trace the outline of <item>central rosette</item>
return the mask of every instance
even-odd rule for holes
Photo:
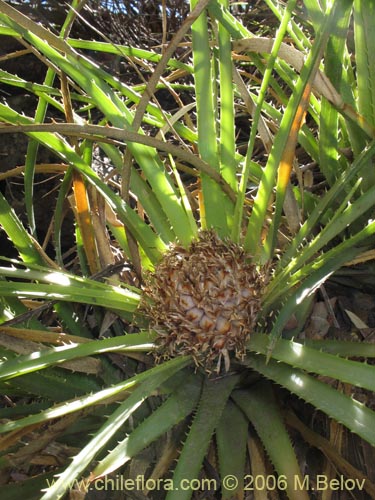
[[[153,272],[148,275],[146,279],[144,307],[150,320],[150,326],[159,334],[158,342],[163,357],[173,357],[177,355],[192,355],[197,363],[209,370],[216,361],[218,371],[223,360],[227,371],[230,363],[230,352],[240,359],[244,354],[246,341],[255,327],[257,316],[261,306],[261,296],[265,279],[240,246],[228,240],[222,240],[212,231],[203,231],[197,240],[187,248],[175,245],[164,256]]]

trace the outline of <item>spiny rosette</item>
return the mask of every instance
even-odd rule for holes
[[[230,353],[240,359],[244,354],[246,341],[255,327],[257,316],[261,307],[261,296],[266,282],[264,274],[254,265],[241,247],[229,240],[221,240],[213,230],[201,232],[199,236],[187,249],[177,245],[172,246],[155,268],[154,272],[148,274],[145,279],[143,308],[150,320],[150,327],[157,332],[158,356],[166,358],[181,355],[192,355],[197,365],[202,365],[209,373],[216,364],[215,371],[220,372],[223,361],[226,372],[230,366]]]

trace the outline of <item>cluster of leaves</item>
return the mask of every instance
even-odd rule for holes
[[[30,461],[49,466],[48,472],[37,472],[22,483],[29,498],[53,499],[63,497],[75,479],[88,478],[89,483],[120,469],[168,432],[175,430],[151,475],[158,478],[172,470],[174,485],[198,477],[214,434],[220,478],[233,474],[239,480],[236,492],[222,490],[222,498],[242,497],[244,470],[266,475],[267,461],[246,450],[256,446],[252,424],[290,498],[308,498],[305,491],[294,490],[295,478],[302,475],[275,392],[275,382],[314,406],[375,446],[375,412],[313,375],[317,374],[374,392],[374,366],[347,358],[374,358],[374,345],[341,341],[302,342],[281,337],[284,327],[293,314],[301,328],[318,287],[340,267],[370,248],[375,229],[371,214],[373,207],[375,136],[375,83],[372,45],[374,8],[357,0],[325,2],[305,0],[307,28],[303,29],[292,16],[297,2],[264,1],[280,22],[273,40],[255,36],[230,13],[228,0],[191,0],[191,12],[162,53],[104,42],[69,38],[70,27],[84,2],[74,0],[59,37],[0,0],[0,35],[13,36],[46,65],[46,77],[42,85],[0,70],[0,81],[8,86],[21,88],[39,98],[35,116],[26,116],[4,102],[0,104],[1,133],[21,133],[30,138],[23,173],[29,233],[21,223],[4,196],[0,194],[0,223],[17,250],[20,260],[6,261],[0,271],[1,317],[1,353],[0,386],[11,405],[1,409],[1,467],[6,478]],[[268,263],[273,270],[263,301],[259,331],[248,341],[246,358],[226,376],[215,378],[195,371],[190,357],[179,357],[155,366],[148,355],[156,338],[137,309],[142,294],[137,282],[146,270],[152,269],[173,241],[187,247],[201,229],[210,228],[242,245],[260,267]],[[33,195],[35,173],[63,175],[54,210],[54,260],[47,256],[38,240]],[[115,55],[151,74],[146,84],[128,85],[84,56],[86,51]],[[68,269],[60,244],[65,202],[72,187],[77,244],[75,267]],[[305,186],[300,169],[296,169],[297,186],[290,183],[298,142],[325,180],[325,191],[315,195]],[[120,180],[112,185],[92,168],[94,145],[110,160]],[[114,247],[134,269],[132,280],[101,279],[116,266]],[[61,159],[57,165],[42,165],[35,162],[39,145],[51,150]],[[245,148],[238,139],[239,113],[252,117]],[[170,92],[178,111],[165,111],[156,98],[160,89]],[[88,328],[86,305],[105,334],[105,338],[95,338],[95,328]],[[334,462],[339,471],[360,478],[362,473],[343,460]],[[355,57],[347,50],[347,31],[354,22]],[[54,307],[53,326],[36,314],[42,308]],[[167,499],[191,498],[193,491],[169,490]],[[19,484],[10,482],[1,493],[15,499]],[[65,118],[59,123],[46,120],[48,106]],[[334,461],[332,446],[319,442],[325,456]],[[259,162],[254,160],[257,141],[265,154]],[[45,458],[53,442],[56,460]],[[177,59],[173,54],[186,43],[186,51]],[[374,494],[374,486],[366,480],[367,493]],[[288,423],[301,429],[291,413]],[[108,324],[108,314],[118,319]],[[94,124],[89,116],[100,116]],[[190,97],[185,105],[182,94]]]

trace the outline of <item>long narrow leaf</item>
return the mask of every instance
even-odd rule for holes
[[[31,132],[29,135],[35,138],[44,145],[58,154],[63,160],[68,162],[83,174],[90,183],[94,185],[107,201],[110,207],[115,211],[117,215],[131,230],[152,261],[155,262],[159,259],[165,246],[160,239],[120,197],[113,192],[109,186],[99,179],[98,175],[90,168],[66,141],[59,136],[48,132],[36,133]],[[0,104],[0,113],[4,120],[10,123],[16,124],[20,123],[25,124],[30,124],[31,120],[13,110],[6,105]]]
[[[76,344],[63,346],[32,353],[32,354],[18,357],[9,361],[1,362],[0,380],[6,380],[26,374],[35,371],[43,369],[51,365],[73,359],[107,352],[140,350],[148,352],[153,345],[154,336],[148,333],[140,333],[138,334],[131,334],[123,336],[93,341],[77,345]]]
[[[19,251],[24,263],[33,262],[44,263],[42,258],[29,234],[25,229],[2,193],[0,193],[0,223],[9,237],[11,238],[13,243]]]
[[[197,478],[211,438],[220,419],[223,410],[234,386],[238,380],[237,376],[211,380],[207,379],[204,386],[199,404],[190,430],[180,455],[173,477],[174,484],[180,485]],[[187,500],[191,498],[192,490],[176,489],[167,493],[167,500]]]
[[[58,418],[73,412],[78,411],[84,408],[103,403],[114,398],[125,391],[131,391],[145,379],[146,375],[142,373],[105,389],[99,390],[92,394],[77,398],[71,401],[66,401],[62,404],[56,405],[52,408],[48,408],[38,413],[16,420],[7,422],[0,425],[0,433],[9,432],[39,423],[45,422],[52,419]],[[171,402],[166,407],[170,410],[179,408],[178,404],[182,404],[181,413],[187,401],[194,406],[193,396],[194,392],[192,388],[189,392],[186,387],[181,392],[185,397],[188,393],[191,398],[183,399],[179,394],[174,400],[171,396]],[[157,421],[158,417],[151,416],[150,419]],[[164,414],[164,410],[158,412]],[[142,423],[139,428],[143,427]],[[172,412],[170,417],[174,414]]]
[[[317,408],[344,425],[367,441],[373,446],[375,446],[375,412],[371,410],[362,404],[338,391],[326,384],[317,380],[302,370],[296,368],[292,368],[283,363],[270,360],[267,365],[265,356],[259,355],[254,355],[246,359],[246,365],[258,371],[268,378],[288,389],[299,397],[312,404]]]
[[[159,437],[167,432],[180,421],[192,412],[198,401],[201,389],[200,383],[196,383],[198,378],[193,376],[185,379],[184,385],[175,392],[128,436],[115,447],[98,465],[90,475],[91,481],[98,477],[107,475],[116,470],[145,448]]]
[[[219,38],[219,60],[220,94],[220,154],[221,172],[224,178],[235,191],[237,189],[235,149],[234,93],[232,79],[232,70],[231,43],[229,34],[220,23],[218,32]],[[219,0],[228,8],[229,0]]]
[[[300,479],[300,484],[302,484],[302,478],[297,458],[292,446],[290,438],[285,427],[281,413],[269,383],[262,381],[254,386],[248,391],[235,391],[232,398],[245,413],[254,426],[280,478],[285,479],[284,486],[290,500],[307,500],[308,496],[307,492],[301,489],[295,488],[296,478]]]
[[[10,26],[45,55],[53,61],[69,76],[91,95],[97,106],[112,124],[119,127],[131,127],[132,115],[124,103],[104,80],[96,77],[95,66],[77,54],[66,44],[40,26],[11,9],[4,7],[4,11],[17,20],[20,24],[2,14],[0,17],[4,23]],[[129,143],[129,148],[146,175],[170,220],[176,234],[181,243],[186,244],[190,242],[192,235],[186,232],[184,228],[189,227],[186,219],[186,215],[172,183],[156,151],[149,147],[134,143]],[[66,53],[65,57],[54,48],[63,46]],[[52,46],[47,42],[43,40],[51,40]],[[38,37],[43,34],[43,39]]]
[[[71,463],[52,485],[47,490],[40,500],[53,500],[61,498],[69,488],[73,481],[84,471],[99,452],[108,442],[115,433],[123,426],[126,421],[151,393],[178,370],[184,366],[190,361],[183,358],[176,358],[144,373],[142,377],[143,381],[119,407],[117,410],[110,415],[105,423],[99,430],[90,440],[88,444],[76,455]]]
[[[198,144],[200,156],[218,171],[220,166],[217,141],[216,116],[214,105],[214,100],[216,93],[216,88],[212,70],[212,63],[207,15],[204,11],[192,26],[193,59],[194,67],[194,77],[196,90],[197,110]],[[228,225],[233,207],[231,203],[212,179],[203,174],[201,175],[203,202],[201,217],[203,215],[202,228],[215,228],[221,236],[228,236]],[[191,0],[192,9],[196,4],[198,0]]]
[[[328,210],[328,208],[334,206],[335,201],[340,195],[348,184],[352,183],[354,178],[362,173],[362,169],[369,168],[375,153],[375,141],[373,141],[354,162],[351,168],[343,172],[332,188],[321,198],[315,208],[285,251],[281,258],[275,278],[270,285],[270,289],[284,287],[279,283],[294,270],[302,264],[302,257],[304,263],[306,258],[310,258],[323,247],[320,244],[322,240],[315,239],[316,245],[312,254],[307,247],[302,254],[301,249],[302,243],[308,239],[324,213]],[[329,230],[332,236],[335,226],[334,223]],[[328,243],[328,239],[323,243]],[[330,221],[327,225],[331,225]],[[339,234],[336,231],[335,235]]]
[[[230,400],[229,400],[224,410],[216,431],[216,439],[218,454],[220,473],[222,484],[225,483],[227,477],[235,477],[238,481],[238,487],[234,490],[230,490],[223,488],[222,495],[222,499],[230,499],[237,494],[239,498],[244,489],[245,468],[249,421],[238,407]]]
[[[330,9],[320,32],[314,43],[311,51],[307,57],[303,68],[295,86],[295,90],[290,100],[280,125],[280,130],[275,138],[275,142],[264,172],[264,180],[262,180],[255,200],[257,208],[253,213],[249,221],[246,235],[245,244],[250,253],[255,254],[259,252],[259,242],[261,232],[266,215],[267,206],[275,183],[275,179],[278,168],[286,168],[282,163],[282,156],[286,148],[295,118],[302,99],[306,91],[306,86],[316,71],[321,55],[330,32],[330,28],[333,22],[333,17],[334,9]],[[276,223],[271,224],[268,240],[264,250],[263,260],[267,260],[272,257],[273,248],[275,247],[278,228],[278,220],[275,220]],[[280,219],[283,199],[283,195],[280,191],[275,215],[276,219]],[[278,174],[282,179],[289,177],[286,172],[282,171]]]
[[[291,16],[292,10],[295,6],[296,2],[293,0],[287,4],[284,14],[283,19],[279,27],[264,74],[257,101],[248,147],[243,170],[240,181],[239,194],[236,206],[235,220],[235,224],[233,236],[237,241],[241,228],[244,203],[250,169],[250,162],[252,157],[263,104],[277,56]],[[271,184],[270,183],[270,178],[266,179],[270,172],[272,176],[272,171],[269,166],[264,171],[255,201],[254,209],[249,221],[247,234],[245,238],[245,247],[254,255],[258,254],[260,232],[264,222],[266,210],[269,202]],[[249,236],[251,230],[251,241]]]
[[[294,311],[299,305],[304,300],[311,296],[334,272],[346,262],[358,254],[360,250],[356,248],[352,248],[352,245],[348,245],[349,247],[344,254],[337,252],[329,259],[325,258],[320,264],[320,266],[316,265],[310,274],[297,289],[292,292],[285,302],[277,316],[276,320],[272,328],[270,346],[270,353],[275,341],[280,336],[287,321],[292,315]],[[375,230],[375,223],[373,227]]]
[[[320,168],[331,186],[340,174],[342,169],[342,161],[340,164],[338,147],[339,139],[339,128],[338,111],[325,99],[323,99],[321,110],[319,143],[320,153]],[[345,41],[350,20],[352,5],[352,0],[341,1],[341,8],[336,12],[337,18],[336,24],[337,28],[332,33],[325,52],[325,73],[330,79],[337,90],[340,90],[342,77],[344,70],[342,62],[344,59]]]
[[[334,378],[350,384],[368,389],[375,392],[375,367],[361,362],[352,361],[308,347],[299,343],[282,339],[279,339],[272,351],[272,358],[298,368],[321,375]],[[247,345],[248,349],[263,354],[267,354],[269,338],[267,335],[257,334],[253,334]]]

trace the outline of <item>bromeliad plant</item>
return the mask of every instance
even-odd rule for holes
[[[150,450],[149,462],[158,461],[149,478],[170,477],[167,499],[190,498],[194,491],[177,489],[183,483],[200,477],[204,457],[216,467],[221,480],[232,475],[239,481],[233,490],[223,481],[220,496],[243,498],[245,472],[266,476],[268,460],[257,455],[254,429],[278,475],[277,486],[291,498],[308,498],[307,492],[294,487],[304,482],[285,422],[301,430],[295,415],[284,416],[278,400],[277,384],[306,401],[375,446],[375,412],[327,383],[327,377],[373,392],[375,369],[371,364],[346,359],[375,357],[374,345],[344,341],[302,341],[299,336],[318,288],[337,270],[369,248],[375,231],[373,189],[375,78],[371,3],[305,0],[307,23],[303,29],[296,21],[296,2],[264,1],[280,21],[274,40],[256,37],[231,15],[227,0],[191,0],[191,13],[162,53],[101,42],[69,39],[70,26],[84,2],[74,0],[59,37],[0,0],[0,34],[14,37],[42,60],[48,69],[43,85],[0,71],[1,83],[33,93],[39,100],[34,117],[17,112],[5,101],[0,104],[1,133],[18,132],[30,137],[24,171],[26,210],[30,235],[1,194],[0,223],[19,253],[19,260],[3,259],[1,270],[1,389],[10,405],[1,409],[2,477],[9,478],[1,493],[15,499],[20,483],[12,474],[30,463],[29,478],[20,481],[28,498],[56,499],[80,485],[81,489],[116,471],[139,471],[143,450]],[[49,173],[51,168],[63,175],[54,212],[55,259],[48,258],[39,243],[34,214],[33,191],[35,173]],[[86,50],[112,54],[151,70],[149,82],[129,86],[84,56]],[[61,251],[63,204],[72,186],[79,266],[68,269]],[[309,192],[295,163],[297,142],[312,159],[327,184],[319,196]],[[91,167],[94,145],[111,160],[120,181],[113,187]],[[50,148],[62,161],[54,167],[36,164],[38,145]],[[157,89],[168,89],[179,107],[175,113],[164,111],[157,101]],[[192,62],[173,58],[177,46],[191,39]],[[240,112],[252,117],[246,145],[240,143]],[[114,246],[131,268],[132,279],[126,281],[114,258]],[[346,43],[346,32],[354,17],[355,57],[350,56]],[[343,473],[362,478],[361,473],[341,458],[335,465]],[[61,122],[45,120],[48,106],[65,117]],[[332,462],[336,456],[329,442],[319,447]],[[283,332],[290,318],[300,327],[288,336]],[[40,313],[54,308],[52,329]],[[262,143],[263,156],[255,156],[255,144]],[[294,167],[299,184],[294,186],[290,182]],[[364,486],[371,495],[374,489],[368,479]],[[256,72],[262,76],[260,82],[250,80]],[[89,324],[86,317],[88,305],[93,316]],[[164,445],[158,454],[151,443]],[[88,117],[101,115],[94,125]],[[181,92],[191,100],[183,104]]]

